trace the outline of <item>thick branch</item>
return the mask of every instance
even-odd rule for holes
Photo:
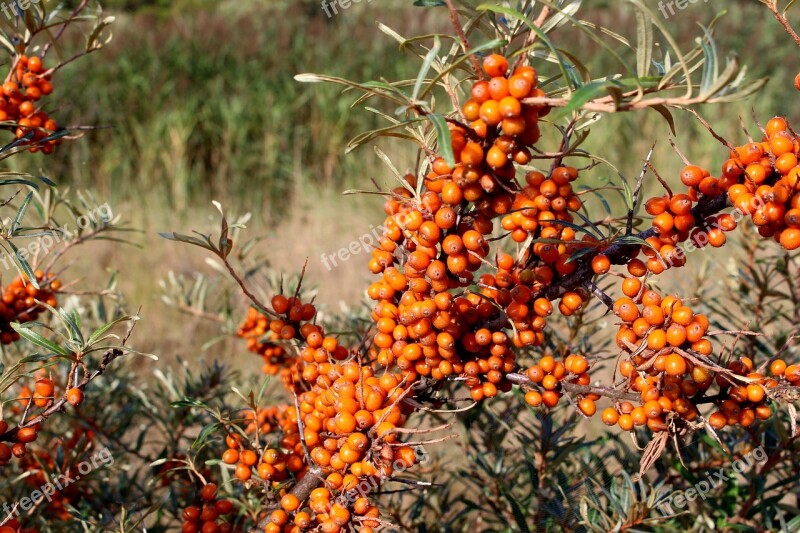
[[[309,497],[312,491],[319,487],[323,484],[322,471],[318,466],[313,466],[306,474],[294,487],[290,493],[296,496],[301,502],[305,502]],[[273,510],[279,508],[277,507],[267,509],[266,514],[258,524],[254,527],[249,529],[249,533],[260,533],[264,531],[266,526],[270,523],[270,516]]]

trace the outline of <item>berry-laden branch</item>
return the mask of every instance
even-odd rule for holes
[[[44,422],[52,415],[64,409],[67,403],[74,405],[81,402],[84,390],[90,382],[105,373],[111,363],[116,359],[124,355],[125,351],[119,348],[114,348],[109,350],[105,353],[99,366],[90,374],[83,377],[80,383],[68,390],[67,393],[42,412],[0,435],[0,442],[16,442],[18,434],[22,429],[29,428],[38,429],[39,425]]]
[[[739,221],[723,210],[731,206],[759,227],[759,235],[775,238],[786,250],[800,249],[800,141],[783,118],[768,122],[764,141],[733,148],[719,178],[687,161],[679,177],[686,189],[650,199],[644,204],[651,226],[633,235],[633,216],[620,217],[626,234],[605,241],[580,214],[584,204],[574,190],[582,172],[567,164],[573,128],[562,129],[562,146],[546,173],[531,169],[518,181],[518,170],[531,162],[541,136],[540,125],[553,106],[568,106],[568,100],[545,97],[535,67],[521,63],[512,68],[505,56],[486,55],[461,110],[465,122],[448,121],[449,134],[437,137],[451,146],[423,146],[419,155],[425,161],[418,175],[405,175],[406,184],[386,192],[384,231],[367,266],[377,279],[366,290],[373,303],[368,341],[351,350],[316,321],[316,307],[297,290],[292,296],[275,295],[268,310],[255,299],[228,262],[226,267],[259,312],[251,310],[239,331],[251,351],[264,357],[266,373],[279,374],[296,404],[265,407],[250,404],[244,429],[227,426],[222,462],[247,486],[264,486],[266,507],[254,530],[277,533],[294,524],[300,531],[336,531],[357,525],[366,533],[384,525],[371,494],[420,461],[419,451],[407,440],[409,419],[430,400],[430,393],[453,383],[464,383],[476,405],[520,385],[530,407],[555,408],[565,393],[585,416],[594,416],[598,399],[612,400],[601,414],[602,421],[626,431],[647,428],[652,436],[641,463],[642,472],[651,466],[668,444],[706,425],[715,431],[735,424],[748,427],[771,416],[771,404],[795,396],[779,393],[800,384],[800,368],[777,359],[762,373],[748,356],[720,363],[708,334],[710,320],[677,297],[648,288],[647,278],[687,263],[680,244],[722,246]],[[622,381],[614,386],[591,384],[589,358],[563,348],[563,358],[544,352],[546,324],[556,309],[566,318],[582,310],[593,293],[620,319],[616,337]],[[709,96],[643,99],[638,91],[624,95],[620,105],[610,96],[590,100],[583,109],[613,111],[702,102]],[[614,264],[627,269],[617,300],[599,291],[597,280],[609,275]],[[542,349],[537,361],[523,369],[516,357],[525,350]],[[452,2],[447,3],[466,52],[469,48]],[[516,255],[503,252],[500,243],[516,243]],[[498,222],[506,234],[492,239]],[[420,105],[410,111],[425,114]]]
[[[592,279],[595,274],[592,269],[590,258],[600,254],[608,258],[612,265],[625,265],[640,252],[641,246],[622,243],[617,243],[588,256],[574,272],[561,279],[557,283],[546,288],[538,295],[552,300],[557,298],[568,292],[582,286],[588,281]],[[730,205],[727,196],[718,196],[714,197],[703,197],[692,210],[692,215],[696,221],[703,221],[712,216],[721,212]],[[637,239],[644,241],[657,235],[657,230],[652,227],[635,235]],[[693,227],[700,227],[700,223]]]
[[[625,400],[634,402],[640,400],[640,395],[636,393],[632,393],[603,386],[598,386],[582,385],[574,383],[564,382],[559,386],[562,390],[576,396],[584,396],[592,394],[607,398],[612,400],[619,401]],[[532,387],[536,384],[524,374],[512,373],[505,376],[509,381],[517,385]]]

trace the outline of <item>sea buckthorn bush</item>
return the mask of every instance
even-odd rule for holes
[[[72,278],[64,258],[94,239],[132,240],[118,215],[88,193],[62,192],[51,179],[7,174],[0,186],[10,188],[0,245],[15,276],[1,287],[0,338],[3,348],[0,453],[5,501],[0,533],[23,531],[343,532],[348,531],[657,531],[696,530],[795,531],[800,525],[797,508],[799,363],[795,344],[800,307],[800,194],[798,190],[800,140],[782,110],[757,110],[744,132],[719,132],[693,108],[700,103],[719,107],[757,93],[765,80],[750,80],[736,60],[721,69],[711,24],[690,48],[678,45],[654,10],[632,0],[636,29],[633,38],[577,19],[581,2],[469,5],[447,1],[418,3],[448,11],[454,33],[405,38],[385,25],[379,28],[421,61],[416,79],[355,82],[323,74],[298,74],[297,82],[342,84],[367,110],[387,120],[385,128],[356,134],[349,150],[389,136],[418,148],[414,159],[398,162],[376,146],[389,185],[349,193],[373,193],[383,199],[382,234],[362,268],[372,276],[361,305],[331,310],[318,304],[304,264],[294,276],[278,272],[257,254],[248,215],[233,217],[216,201],[220,224],[209,233],[161,233],[164,238],[203,249],[216,276],[171,273],[160,283],[163,303],[210,324],[196,334],[224,355],[220,364],[193,358],[160,368],[157,356],[133,349],[139,315],[117,288],[115,271],[104,287]],[[78,142],[37,103],[54,92],[60,68],[102,47],[111,21],[82,3],[71,11],[36,7],[5,36],[11,61],[0,99],[1,123],[11,134],[0,158],[51,152],[63,139]],[[635,176],[583,147],[595,124],[612,114],[652,110],[663,116],[666,142],[653,147]],[[720,145],[719,154],[697,154],[669,137],[678,113],[699,121]],[[570,45],[570,32],[586,33],[619,64],[620,72],[591,73]],[[54,53],[61,35],[88,27],[88,44],[69,59]],[[800,46],[800,40],[776,2],[764,7]],[[660,175],[656,159],[674,156],[684,166],[677,175]],[[723,247],[728,255],[710,260],[701,250]],[[77,232],[66,232],[68,218],[82,219]],[[716,156],[719,172],[704,163]]]

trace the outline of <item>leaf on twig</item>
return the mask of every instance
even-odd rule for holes
[[[655,463],[665,450],[669,437],[669,433],[666,431],[662,431],[654,435],[653,439],[645,447],[640,463],[640,471],[632,477],[632,481],[639,481],[650,467]]]

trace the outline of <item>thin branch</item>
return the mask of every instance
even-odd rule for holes
[[[560,385],[563,391],[576,395],[597,394],[601,396],[616,400],[624,400],[633,402],[637,402],[641,400],[641,395],[637,393],[624,391],[611,388],[612,387],[583,385],[566,382],[562,382]],[[512,373],[505,377],[512,383],[531,387],[535,384],[528,379],[524,374]]]
[[[471,48],[467,37],[459,21],[459,17],[458,12],[454,5],[452,0],[445,0],[450,14],[452,24],[460,40],[465,53],[466,54],[470,54]],[[478,79],[485,79],[484,73],[476,56],[471,54],[470,59],[472,67]]]
[[[792,38],[799,47],[800,45],[800,37],[791,26],[784,14],[780,13],[778,9],[778,0],[761,0],[773,14],[776,19],[784,29]]]

